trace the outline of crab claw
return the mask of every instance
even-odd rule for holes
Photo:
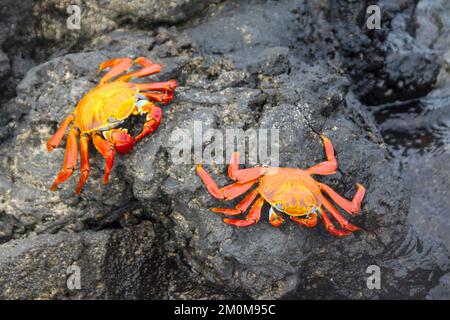
[[[129,135],[126,129],[113,129],[103,132],[103,134],[106,140],[113,144],[115,149],[118,153],[125,154],[131,152],[134,146],[135,141],[133,137]]]

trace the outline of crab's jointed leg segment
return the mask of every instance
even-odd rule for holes
[[[57,189],[57,185],[67,180],[72,174],[76,170],[77,154],[77,143],[78,129],[72,128],[68,135],[66,145],[66,149],[64,161],[62,170],[61,170],[50,189],[53,191]]]
[[[64,136],[67,129],[70,124],[71,123],[72,123],[75,118],[75,114],[71,114],[64,119],[55,133],[48,141],[47,144],[47,148],[49,152],[50,152],[59,145],[59,144]]]
[[[335,174],[338,166],[337,160],[336,160],[333,147],[331,141],[326,137],[322,135],[321,137],[323,141],[327,161],[319,163],[319,164],[313,166],[306,170],[309,174],[326,175]]]
[[[141,90],[160,91],[172,91],[177,88],[177,84],[175,80],[170,80],[165,82],[149,83],[140,83],[137,85],[140,91]]]
[[[352,232],[359,230],[360,229],[356,226],[347,221],[338,211],[326,198],[323,198],[323,204],[324,206],[334,219],[338,222],[341,227],[342,228]]]
[[[250,181],[243,183],[239,182],[233,183],[224,187],[219,188],[215,182],[211,177],[204,169],[201,164],[198,164],[196,168],[196,172],[203,182],[207,188],[207,189],[211,195],[218,199],[226,200],[230,200],[235,198],[241,195],[250,189],[256,182],[256,180]]]
[[[357,190],[351,202],[350,201],[342,197],[330,187],[327,185],[322,183],[318,183],[320,189],[330,196],[332,200],[338,204],[343,209],[350,214],[356,214],[360,211],[361,203],[365,193],[365,188],[361,185],[357,183]]]
[[[297,217],[291,216],[290,219],[299,224],[305,227],[311,228],[316,226],[318,221],[317,216],[316,214],[312,214],[309,219],[302,219]]]
[[[173,91],[167,91],[162,93],[156,92],[139,92],[143,95],[149,99],[156,102],[163,103],[168,103],[171,101],[172,101],[174,95]]]
[[[112,67],[100,80],[100,84],[107,82],[113,78],[117,76],[127,70],[132,66],[133,62],[130,58],[116,58],[118,59],[113,59],[103,62],[100,66],[98,70],[99,74],[103,69],[107,68]]]
[[[245,212],[258,195],[258,190],[256,189],[254,190],[248,194],[246,196],[240,203],[235,206],[235,208],[211,208],[211,211],[214,212],[218,213],[222,213],[226,215],[232,216],[241,214]]]
[[[269,213],[269,222],[272,226],[276,227],[280,227],[284,222],[284,220],[279,214],[275,213],[272,207],[271,206]]]
[[[237,180],[235,173],[238,169],[239,171],[239,162],[240,156],[238,152],[233,152],[230,158],[230,160],[228,168],[228,173],[229,177],[233,180]]]
[[[226,218],[223,220],[225,223],[239,227],[245,227],[250,226],[255,224],[259,221],[261,214],[261,210],[264,203],[264,199],[262,198],[258,198],[255,202],[253,206],[251,208],[248,215],[246,216],[244,220],[240,219],[236,219]]]
[[[347,231],[336,229],[334,225],[332,223],[329,218],[324,211],[325,210],[319,209],[321,219],[322,219],[323,224],[324,224],[327,231],[333,235],[338,236],[346,236],[351,234],[352,233],[351,231]]]
[[[138,57],[132,62],[138,64],[142,66],[143,68],[139,70],[125,74],[117,79],[117,81],[122,81],[127,82],[133,78],[138,78],[153,74],[158,73],[161,71],[161,66],[157,64],[154,63],[146,58],[142,57]]]
[[[233,173],[237,181],[243,183],[257,179],[263,175],[267,172],[268,172],[269,168],[263,167],[255,167],[251,168],[235,170]]]
[[[103,180],[104,184],[107,184],[112,167],[114,163],[115,151],[113,145],[111,144],[107,141],[103,139],[104,138],[97,134],[93,136],[93,142],[95,147],[100,154],[104,157],[106,162],[105,167],[104,178]]]
[[[162,119],[162,109],[152,103],[148,103],[142,108],[142,112],[147,113],[146,123],[145,123],[143,128],[141,132],[135,138],[135,142],[139,141],[149,134],[156,130],[160,124]]]
[[[89,155],[88,150],[89,146],[90,136],[85,134],[80,137],[80,154],[81,162],[80,177],[75,191],[78,195],[80,193],[88,177],[90,172]]]

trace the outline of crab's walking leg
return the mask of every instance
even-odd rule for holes
[[[196,168],[196,172],[203,182],[207,188],[210,194],[216,198],[226,200],[230,200],[235,198],[241,195],[250,189],[254,184],[256,180],[249,181],[244,183],[237,182],[226,186],[220,189],[215,182],[211,177],[204,169],[200,163]]]
[[[158,73],[161,71],[161,66],[157,64],[154,63],[146,58],[142,57],[138,57],[132,62],[138,64],[145,68],[143,68],[139,70],[125,74],[117,79],[119,81],[126,81],[126,82],[132,79],[133,78],[137,78],[142,77],[153,74]]]
[[[147,113],[146,120],[146,121],[142,130],[135,138],[136,142],[141,140],[146,136],[156,130],[160,124],[162,119],[162,112],[161,108],[157,106],[152,103],[149,103],[143,107],[142,112],[143,112]]]
[[[89,175],[90,171],[89,156],[88,152],[90,137],[89,135],[82,135],[80,138],[80,152],[81,164],[80,177],[75,191],[78,195],[80,193]]]
[[[299,224],[305,227],[311,228],[316,226],[317,224],[318,218],[317,220],[317,215],[313,215],[308,219],[302,219],[297,217],[291,216],[291,218],[290,219]]]
[[[170,80],[165,82],[147,83],[141,83],[137,84],[138,89],[141,90],[160,91],[173,91],[177,86],[177,82],[174,80]]]
[[[57,185],[67,180],[72,174],[76,168],[77,156],[77,142],[78,130],[72,128],[68,135],[66,145],[66,149],[64,162],[62,170],[61,170],[50,189],[54,191],[57,189]]]
[[[238,152],[233,152],[230,158],[230,160],[228,168],[228,173],[229,177],[233,180],[237,180],[235,173],[238,169],[239,171],[239,162],[240,156]]]
[[[99,73],[104,69],[110,67],[112,67],[110,71],[109,71],[101,78],[100,83],[104,83],[108,81],[122,73],[127,70],[131,67],[133,63],[131,59],[129,58],[116,58],[118,59],[113,59],[106,61],[102,63],[101,64],[98,70],[98,74]]]
[[[225,218],[223,221],[228,224],[233,225],[239,227],[243,227],[250,226],[255,224],[259,221],[261,214],[261,210],[264,203],[264,199],[262,198],[258,198],[253,205],[250,210],[249,213],[244,220],[238,219]]]
[[[352,232],[359,230],[360,229],[356,226],[347,221],[338,211],[327,199],[323,198],[323,204],[324,206],[331,215],[339,224],[342,228]]]
[[[97,150],[105,159],[105,169],[103,182],[107,185],[109,177],[114,161],[115,153],[114,146],[107,141],[103,139],[100,135],[97,134],[93,136],[93,141],[94,145]]]
[[[313,166],[306,170],[307,172],[311,174],[324,175],[328,175],[336,173],[336,170],[338,166],[337,160],[336,160],[333,147],[331,141],[326,137],[322,135],[321,137],[323,141],[325,152],[327,159],[327,161],[319,163],[319,164]]]
[[[329,218],[324,211],[325,210],[319,209],[320,214],[322,221],[324,224],[327,231],[332,234],[336,236],[346,236],[351,234],[351,232],[337,229],[335,227],[332,223]]]
[[[74,114],[71,114],[64,119],[55,133],[48,141],[47,144],[47,148],[49,152],[50,152],[59,145],[68,127],[73,120],[74,120],[75,116]]]
[[[174,95],[173,91],[167,91],[162,93],[156,92],[139,92],[143,95],[149,99],[156,102],[163,103],[168,103],[171,101],[172,101]]]
[[[256,189],[251,192],[247,194],[245,198],[238,204],[233,208],[211,208],[211,211],[214,212],[218,213],[222,213],[226,215],[232,216],[241,214],[245,212],[258,195],[258,190]]]
[[[269,222],[272,226],[276,227],[280,227],[284,222],[284,220],[279,214],[275,213],[272,207],[271,206],[269,213]]]
[[[350,201],[342,197],[337,193],[333,189],[327,185],[319,182],[320,189],[329,195],[333,201],[334,201],[341,207],[350,214],[357,214],[360,210],[362,200],[365,194],[365,188],[361,185],[357,183],[357,190],[351,202]]]
[[[255,167],[251,168],[234,170],[233,169],[233,174],[237,181],[241,183],[243,183],[257,179],[269,171],[272,168],[262,167]]]

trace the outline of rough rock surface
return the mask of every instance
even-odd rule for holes
[[[82,29],[85,34],[67,54],[67,38],[55,36],[46,19],[39,20],[44,34],[51,34],[55,47],[41,54],[55,54],[28,71],[16,88],[17,96],[3,105],[0,153],[0,290],[1,298],[355,298],[434,298],[441,287],[429,291],[449,269],[448,250],[437,237],[426,237],[409,224],[410,193],[373,120],[362,103],[381,104],[389,101],[410,99],[412,94],[423,95],[431,91],[440,67],[424,44],[419,44],[409,32],[407,20],[414,19],[414,3],[406,2],[403,8],[388,8],[389,18],[384,30],[354,38],[343,36],[348,28],[341,19],[346,16],[356,35],[361,35],[364,6],[356,3],[339,5],[332,1],[279,1],[227,1],[206,6],[206,2],[176,1],[177,7],[158,7],[159,13],[131,10],[128,6],[112,12],[125,14],[126,23],[102,30]],[[367,187],[361,215],[348,218],[364,230],[346,238],[334,238],[321,225],[313,229],[304,229],[289,221],[279,229],[269,226],[266,213],[258,225],[245,229],[237,229],[223,223],[220,216],[209,211],[209,207],[225,205],[210,196],[194,173],[194,164],[175,164],[172,158],[173,134],[177,129],[193,130],[194,121],[200,122],[204,128],[280,129],[280,165],[305,168],[325,159],[318,133],[324,132],[333,141],[340,166],[338,174],[319,178],[350,199],[355,191],[355,181]],[[100,61],[125,55],[146,56],[163,65],[163,72],[151,78],[155,81],[175,78],[180,84],[174,101],[164,109],[164,121],[156,133],[138,144],[131,155],[118,156],[108,186],[101,185],[103,158],[91,148],[91,175],[80,197],[73,193],[77,178],[72,178],[55,193],[47,190],[63,161],[64,148],[47,153],[45,144],[57,125],[98,80],[96,70]],[[80,266],[82,290],[72,291],[66,288],[67,267],[73,264]],[[382,290],[369,290],[366,284],[370,264],[381,267]],[[47,1],[34,9],[50,17],[65,10],[64,1]],[[221,184],[227,183],[225,165],[204,165]],[[353,60],[370,49],[364,38],[377,44],[373,59]],[[143,122],[136,118],[128,124],[135,131]],[[158,26],[149,31],[149,25],[181,23],[176,26]],[[98,16],[109,17],[110,11],[103,8]],[[412,65],[424,72],[410,71]],[[140,3],[131,1],[129,7]]]

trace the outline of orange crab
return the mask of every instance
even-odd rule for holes
[[[166,82],[150,83],[131,83],[130,80],[161,72],[161,66],[143,57],[139,57],[134,60],[127,58],[118,58],[101,63],[98,73],[107,68],[111,68],[101,79],[99,84],[84,96],[77,105],[73,113],[66,117],[56,132],[47,143],[47,150],[51,151],[59,145],[69,125],[73,123],[67,138],[65,157],[63,167],[50,189],[56,191],[57,185],[65,181],[72,175],[76,168],[77,158],[77,137],[80,137],[81,174],[75,192],[79,194],[87,179],[90,171],[88,155],[88,146],[91,138],[96,149],[105,158],[106,163],[103,181],[107,183],[114,161],[115,151],[122,154],[130,152],[135,143],[157,129],[160,124],[162,116],[162,110],[152,102],[167,103],[173,99],[173,92],[176,87],[176,80],[170,80]],[[125,128],[117,128],[131,115],[139,115],[146,114],[146,121],[141,132],[134,139]],[[123,73],[135,65],[141,66],[139,70]]]
[[[255,185],[258,186],[247,194],[242,201],[233,208],[212,208],[211,211],[224,214],[228,216],[233,216],[245,213],[253,202],[253,205],[244,219],[225,218],[224,222],[234,226],[243,227],[254,225],[259,221],[264,202],[270,203],[269,222],[275,227],[279,227],[285,221],[280,214],[285,213],[294,221],[305,227],[315,227],[320,217],[328,232],[336,236],[345,236],[360,229],[347,221],[323,194],[327,194],[333,201],[351,215],[358,213],[365,193],[365,188],[357,183],[357,190],[352,201],[343,198],[328,186],[313,179],[310,175],[329,175],[335,173],[338,165],[331,142],[326,136],[321,136],[323,142],[327,160],[304,170],[296,168],[283,168],[260,166],[244,169],[239,169],[239,152],[234,152],[231,157],[228,169],[228,175],[235,182],[220,189],[212,178],[203,168],[200,163],[195,170],[213,197],[223,200],[230,200],[242,195]],[[337,229],[333,224],[324,209],[335,219],[342,229]]]

